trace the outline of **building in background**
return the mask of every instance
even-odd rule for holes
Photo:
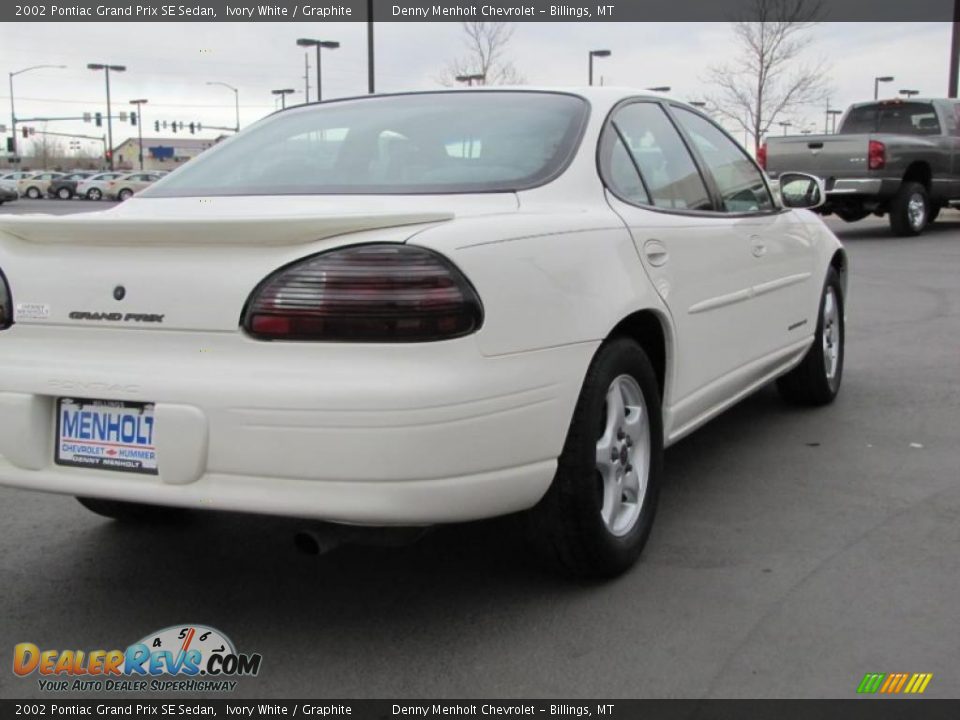
[[[143,171],[171,170],[187,162],[218,142],[219,138],[213,139],[206,139],[179,137],[169,137],[165,138],[143,138]],[[117,170],[140,171],[139,158],[138,139],[134,137],[126,140],[114,148],[114,163]]]

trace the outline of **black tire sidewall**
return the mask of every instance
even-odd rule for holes
[[[663,435],[660,392],[652,366],[640,346],[632,340],[620,338],[608,342],[599,350],[581,392],[567,444],[561,457],[558,475],[559,490],[568,496],[577,515],[577,523],[598,564],[597,571],[603,574],[619,572],[633,564],[649,536],[657,507],[663,460]],[[644,396],[650,431],[650,461],[646,494],[640,515],[629,533],[619,537],[609,532],[600,514],[602,502],[597,494],[596,443],[599,438],[597,430],[602,425],[606,395],[611,383],[620,375],[628,375],[636,380]]]
[[[823,395],[831,399],[838,394],[842,381],[845,358],[845,324],[844,320],[845,304],[841,280],[833,266],[828,271],[820,299],[817,327],[814,344],[810,351],[816,354],[816,368],[823,383]],[[836,374],[832,383],[827,379],[825,359],[823,355],[822,348],[825,321],[824,314],[824,301],[828,288],[833,288],[835,300],[838,305],[838,316],[840,349]]]
[[[921,183],[913,182],[904,182],[894,200],[894,205],[891,212],[891,226],[897,235],[906,237],[919,235],[930,225],[931,200],[926,188]],[[908,207],[910,198],[918,193],[923,198],[925,206],[925,216],[923,224],[919,228],[915,228],[910,224]]]

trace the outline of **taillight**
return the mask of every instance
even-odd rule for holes
[[[757,150],[756,159],[761,168],[765,170],[767,169],[767,143],[762,143]]]
[[[885,168],[886,162],[886,149],[884,143],[874,140],[870,140],[868,147],[868,167],[872,170],[877,170]]]
[[[482,323],[482,306],[474,289],[456,267],[442,256],[422,248],[398,244],[370,244],[342,248],[311,257],[282,269],[270,276],[255,290],[247,304],[242,324],[249,334],[259,339],[368,342],[417,342],[455,338],[477,331]]]
[[[10,291],[4,275],[0,270],[0,331],[9,328],[13,322],[13,309]]]

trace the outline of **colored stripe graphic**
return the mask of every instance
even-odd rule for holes
[[[864,677],[857,689],[858,693],[872,694],[877,692],[886,675],[882,673],[867,673]]]
[[[857,688],[857,693],[864,694],[922,694],[926,689],[933,677],[933,673],[894,673],[890,674],[880,673],[866,673]]]

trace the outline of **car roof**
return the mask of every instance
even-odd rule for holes
[[[659,101],[669,101],[687,108],[695,112],[703,112],[686,102],[677,99],[666,93],[653,92],[649,90],[619,86],[574,86],[570,87],[548,86],[517,86],[478,86],[467,88],[458,88],[361,95],[334,99],[318,103],[295,105],[276,111],[271,115],[308,110],[315,107],[349,101],[373,100],[378,98],[423,95],[501,92],[511,92],[533,94],[556,94],[577,96],[586,100],[597,110],[608,110],[623,101],[636,99]]]

